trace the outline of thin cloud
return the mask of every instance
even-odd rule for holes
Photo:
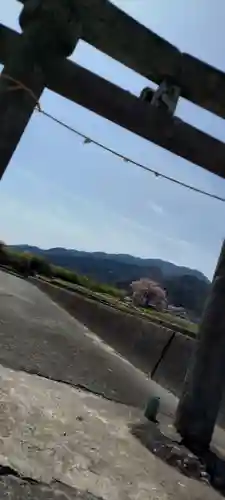
[[[165,213],[165,212],[162,206],[155,203],[151,201],[147,203],[148,208],[154,212],[158,215],[164,215]]]

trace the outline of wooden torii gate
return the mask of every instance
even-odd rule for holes
[[[5,65],[0,79],[0,179],[6,169],[44,89],[48,88],[54,92],[93,111],[101,116],[225,179],[225,144],[179,119],[174,114],[177,102],[181,96],[221,117],[225,118],[225,74],[193,57],[182,53],[175,47],[140,24],[106,0],[17,0],[24,4],[20,17],[22,35],[0,24],[0,62]],[[209,446],[221,402],[225,372],[225,247],[224,243],[214,277],[210,295],[202,318],[196,352],[187,375],[176,418],[177,429],[189,446],[196,445],[202,448]],[[143,92],[139,98],[72,62],[68,59],[80,38],[158,85],[157,92]]]

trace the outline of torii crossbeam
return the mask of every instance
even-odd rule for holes
[[[32,88],[34,94],[39,98],[45,86],[54,92],[93,111],[101,116],[154,143],[220,176],[225,178],[225,144],[213,137],[190,125],[151,106],[147,105],[135,96],[86,69],[66,59],[58,58],[54,63],[46,65],[43,85],[40,90],[36,89],[37,79],[26,83]],[[9,73],[7,63],[10,54],[19,51],[22,40],[22,36],[0,24],[0,60],[5,66],[5,72]],[[13,96],[14,101],[12,103],[12,94],[8,96],[17,117],[13,118],[16,126],[18,121],[17,106],[25,111],[24,105],[21,101],[21,96],[26,100],[29,110],[27,117],[20,129],[22,134],[35,105],[35,101],[20,92]],[[0,154],[0,176],[2,176],[19,140],[14,142],[7,140],[7,152],[4,163]],[[4,105],[6,105],[5,97],[2,93]],[[24,76],[26,82],[28,76],[26,72]]]
[[[150,30],[139,23],[107,0],[72,0],[77,12],[77,16],[82,20],[82,31],[81,36],[86,42],[150,80],[158,84],[166,77],[173,79],[181,89],[181,95],[187,99],[221,117],[225,118],[225,73],[199,60],[188,54],[182,53],[174,46]],[[31,0],[18,0],[24,4]]]

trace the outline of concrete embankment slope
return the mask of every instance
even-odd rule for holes
[[[87,298],[83,296],[55,286],[46,282],[35,280],[38,287],[45,292],[55,301],[62,306],[73,316],[93,331],[101,338],[135,366],[143,372],[149,375],[152,369],[159,358],[163,348],[171,336],[172,332],[170,329],[154,324],[147,320],[115,309]],[[155,381],[179,397],[181,393],[186,372],[195,348],[195,339],[177,332],[175,338],[165,356],[154,377]],[[220,423],[225,425],[225,397],[221,407],[220,418]]]
[[[107,398],[138,407],[144,407],[150,393],[155,392],[155,385],[149,382],[143,373],[126,361],[63,309],[56,304],[36,287],[26,281],[5,273],[0,272],[0,364],[16,370],[21,370],[71,384],[83,386],[89,390],[103,395]]]
[[[62,306],[73,316],[97,334],[101,338],[137,367],[147,374],[149,374],[159,358],[163,348],[170,338],[172,333],[172,330],[156,324],[152,323],[148,320],[123,312],[99,302],[94,301],[78,294],[39,280],[33,280],[41,290],[45,292],[55,301]],[[194,349],[195,340],[177,332],[176,336],[156,373],[156,380],[168,389],[177,395],[181,393],[184,378],[189,361]]]

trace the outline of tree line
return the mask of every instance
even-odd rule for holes
[[[123,297],[123,292],[115,287],[105,284],[101,284],[90,278],[64,268],[59,266],[53,265],[44,258],[45,257],[34,255],[29,252],[21,252],[10,249],[2,242],[0,242],[0,265],[17,273],[25,277],[39,275],[37,276],[48,278],[61,280],[76,285],[81,286],[95,292],[107,294],[119,298]]]
[[[201,315],[209,291],[210,283],[196,276],[186,274],[178,276],[165,277],[160,270],[153,268],[148,268],[137,266],[131,267],[121,262],[115,262],[116,272],[113,266],[114,262],[102,259],[93,258],[89,259],[85,258],[86,266],[80,262],[80,258],[76,260],[77,267],[81,267],[80,272],[70,269],[75,259],[61,258],[57,257],[62,264],[61,266],[56,262],[52,265],[52,259],[54,262],[54,255],[49,256],[49,260],[42,255],[38,255],[27,251],[16,250],[8,247],[2,242],[0,242],[0,265],[5,266],[24,276],[33,275],[39,275],[46,278],[61,280],[68,283],[81,286],[94,292],[107,294],[120,299],[131,292],[131,283],[145,275],[154,280],[167,292],[168,303],[177,306],[181,306],[185,308],[188,313],[191,313],[191,317],[198,319]],[[122,272],[132,275],[132,278],[119,282],[117,278]],[[98,280],[98,277],[105,277],[105,281]],[[101,266],[101,273],[96,272]],[[83,267],[86,269],[87,273],[83,272]]]

